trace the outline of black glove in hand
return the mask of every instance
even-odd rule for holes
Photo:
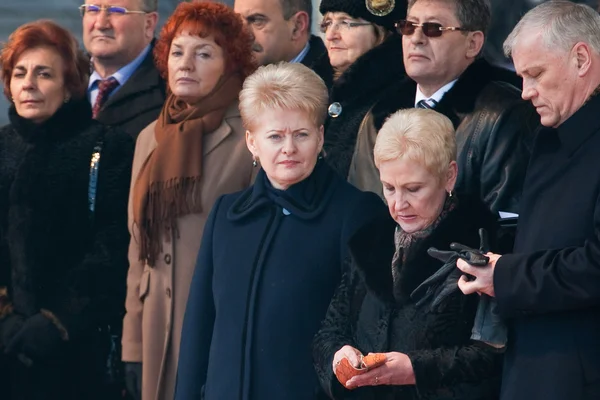
[[[456,266],[456,261],[460,258],[472,265],[479,266],[484,266],[488,264],[489,258],[483,254],[489,252],[488,235],[484,228],[479,230],[480,246],[480,250],[474,249],[457,243],[453,243],[449,246],[453,251],[445,251],[432,248],[428,249],[428,255],[441,261],[445,264],[435,273],[418,286],[411,294],[411,298],[417,300],[417,307],[421,306],[435,296],[431,308],[435,309],[450,295],[458,290],[458,281],[463,274]]]
[[[23,325],[19,331],[15,334],[6,347],[5,353],[15,355],[26,364],[27,359],[34,362],[38,360],[47,360],[55,357],[59,357],[65,342],[62,338],[59,330],[50,319],[41,314],[36,314],[25,320]]]
[[[25,319],[24,317],[18,314],[11,314],[0,320],[0,349],[5,349],[8,344],[15,334],[20,330],[24,323]]]
[[[132,362],[125,362],[125,382],[127,390],[134,400],[141,400],[142,369],[142,363]]]

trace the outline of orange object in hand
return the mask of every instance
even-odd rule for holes
[[[362,358],[358,368],[351,365],[347,358],[343,358],[337,366],[335,370],[335,374],[339,382],[345,387],[349,389],[346,385],[347,381],[354,376],[363,374],[369,370],[384,364],[386,361],[386,356],[382,353],[370,353]]]

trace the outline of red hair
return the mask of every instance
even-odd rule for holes
[[[90,64],[88,58],[79,48],[77,40],[71,33],[59,25],[49,20],[39,20],[19,26],[9,37],[7,42],[0,53],[0,63],[1,67],[0,74],[3,82],[5,95],[11,101],[10,83],[13,70],[20,57],[24,52],[35,48],[46,47],[53,49],[60,55],[64,63],[64,83],[72,98],[81,100],[85,95],[88,84]]]
[[[173,39],[184,30],[191,34],[204,38],[212,35],[216,44],[223,49],[226,65],[226,72],[240,72],[244,78],[251,74],[256,68],[251,48],[253,40],[249,31],[244,27],[241,17],[230,8],[222,4],[205,1],[194,1],[190,2],[181,2],[166,22],[163,27],[154,49],[155,65],[164,79],[168,78],[168,62],[169,52]]]

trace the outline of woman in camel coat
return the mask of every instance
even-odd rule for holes
[[[207,216],[214,202],[220,195],[241,190],[249,186],[253,176],[252,157],[245,144],[245,131],[242,126],[237,100],[243,79],[254,69],[250,47],[250,39],[243,29],[241,19],[224,5],[201,2],[181,3],[163,29],[155,50],[157,66],[168,80],[171,93],[158,119],[141,132],[136,147],[132,176],[129,210],[129,224],[132,237],[129,252],[130,267],[127,282],[127,295],[122,344],[128,390],[134,398],[146,400],[169,400],[173,398],[183,318],[191,280]]]

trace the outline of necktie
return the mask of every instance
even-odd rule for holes
[[[438,103],[436,100],[432,99],[423,99],[418,102],[416,107],[418,108],[429,109],[434,109],[435,107]]]
[[[113,77],[109,78],[98,83],[98,94],[94,105],[92,110],[93,114],[93,118],[96,118],[103,105],[106,103],[110,94],[120,83]]]

